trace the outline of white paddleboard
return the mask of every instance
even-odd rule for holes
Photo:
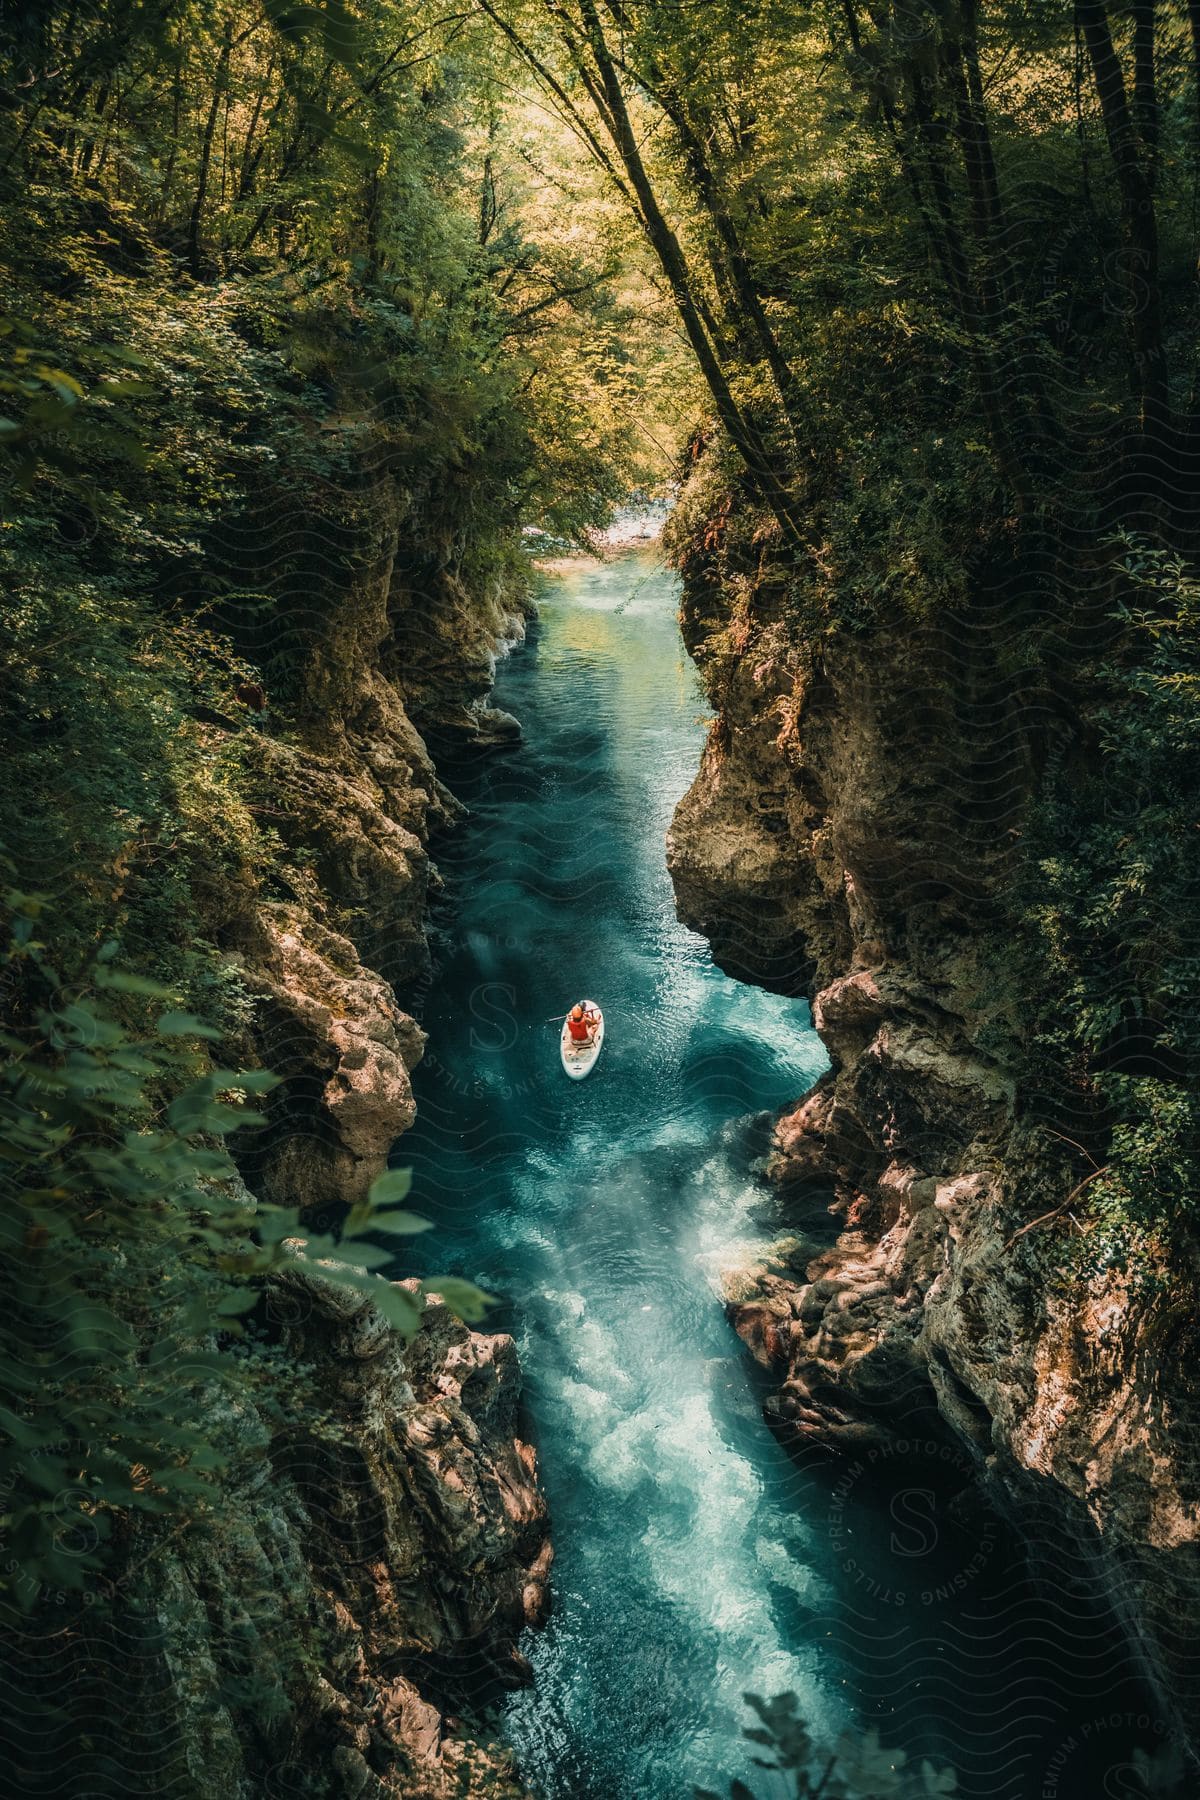
[[[571,1038],[567,1023],[564,1019],[560,1041],[560,1054],[563,1067],[570,1078],[577,1080],[582,1079],[589,1074],[596,1064],[602,1046],[604,1034],[604,1023],[602,1011],[593,1001],[584,1000],[585,1009],[597,1019],[592,1042],[576,1044]]]

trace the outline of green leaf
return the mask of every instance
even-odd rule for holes
[[[393,1284],[379,1281],[369,1290],[377,1308],[387,1322],[399,1330],[407,1337],[413,1336],[419,1327],[423,1307],[418,1296]]]
[[[252,1310],[260,1298],[256,1289],[249,1289],[244,1291],[231,1293],[223,1297],[218,1303],[215,1309],[215,1316],[223,1320],[236,1319]]]
[[[381,1268],[394,1260],[394,1252],[386,1247],[359,1240],[344,1238],[338,1245],[335,1253],[338,1259],[355,1267],[372,1270]]]
[[[65,399],[72,402],[84,398],[85,390],[79,381],[67,371],[44,364],[35,364],[32,372],[49,385]]]
[[[379,1176],[371,1185],[368,1196],[369,1205],[373,1208],[382,1207],[406,1198],[411,1189],[411,1169],[389,1169]]]
[[[179,1011],[169,1010],[161,1014],[155,1026],[161,1035],[169,1037],[195,1037],[214,1042],[220,1041],[222,1033],[193,1015]]]
[[[166,1002],[176,998],[172,989],[157,981],[122,970],[111,969],[105,953],[110,947],[106,945],[92,971],[92,977],[98,987]]]
[[[263,1094],[271,1092],[281,1084],[282,1078],[272,1071],[264,1069],[240,1071],[225,1078],[224,1072],[219,1072],[222,1078],[220,1084],[222,1088],[238,1089],[250,1094]]]
[[[480,1289],[472,1283],[457,1277],[443,1277],[424,1280],[421,1284],[421,1291],[427,1295],[440,1297],[447,1307],[466,1324],[479,1323],[484,1317],[489,1306],[496,1304],[496,1298]]]
[[[136,1341],[129,1327],[107,1308],[97,1303],[74,1299],[67,1314],[68,1336],[76,1349],[93,1358],[117,1359],[128,1355],[135,1347]]]
[[[371,1229],[388,1234],[401,1235],[416,1235],[432,1229],[432,1222],[418,1215],[399,1209],[372,1214],[369,1221]]]
[[[215,1101],[206,1090],[208,1082],[197,1085],[176,1097],[167,1110],[167,1120],[175,1130],[186,1137],[204,1132],[225,1137],[235,1131],[260,1129],[267,1123],[260,1114],[252,1110]]]

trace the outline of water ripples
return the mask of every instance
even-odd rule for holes
[[[1055,1621],[1007,1577],[933,1604],[894,1604],[902,1583],[954,1574],[979,1544],[946,1542],[920,1570],[896,1551],[897,1526],[863,1476],[841,1497],[828,1472],[790,1462],[763,1427],[758,1379],[723,1317],[720,1271],[755,1263],[771,1233],[749,1167],[751,1133],[729,1122],[796,1099],[826,1066],[805,1004],[736,985],[713,968],[705,945],[676,922],[662,844],[670,814],[698,763],[703,703],[678,639],[674,580],[637,554],[554,583],[531,641],[502,668],[498,700],[524,722],[524,745],[448,772],[473,816],[438,852],[454,914],[439,979],[419,1009],[430,1043],[415,1081],[420,1117],[398,1152],[414,1169],[414,1201],[438,1228],[410,1244],[420,1272],[453,1268],[502,1296],[494,1324],[516,1335],[555,1529],[555,1613],[528,1643],[537,1684],[510,1702],[506,1723],[527,1780],[542,1800],[676,1800],[739,1775],[764,1800],[776,1793],[742,1742],[743,1692],[795,1690],[816,1733],[832,1736],[855,1716],[881,1723],[887,1741],[960,1763],[965,1793],[983,1800],[1030,1800],[1071,1706],[1037,1658],[1039,1644],[1055,1659]],[[577,1085],[561,1076],[556,1016],[584,992],[604,1005],[607,1041],[595,1074]]]

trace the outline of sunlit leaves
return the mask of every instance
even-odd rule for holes
[[[278,31],[285,38],[294,41],[308,40],[321,47],[329,57],[349,65],[355,64],[363,48],[362,33],[358,22],[343,0],[325,0],[324,4],[308,4],[301,0],[264,0],[264,10]]]

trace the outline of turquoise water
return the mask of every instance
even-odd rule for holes
[[[555,1606],[549,1625],[526,1641],[537,1683],[507,1701],[505,1725],[530,1785],[545,1800],[676,1800],[739,1775],[765,1800],[783,1791],[749,1761],[742,1692],[794,1690],[818,1738],[878,1722],[885,1740],[959,1765],[964,1794],[1008,1800],[1043,1794],[1052,1762],[1054,1800],[1095,1794],[1119,1742],[1122,1755],[1139,1733],[1123,1724],[1064,1750],[1075,1727],[1129,1702],[1115,1641],[1089,1626],[1087,1670],[1071,1670],[1079,1618],[1030,1594],[994,1522],[932,1523],[933,1490],[954,1474],[918,1443],[909,1468],[796,1466],[763,1427],[756,1373],[723,1317],[718,1274],[752,1260],[771,1230],[749,1164],[757,1143],[745,1116],[797,1098],[827,1065],[806,1004],[737,985],[712,967],[705,943],[676,922],[662,843],[672,810],[697,767],[703,703],[677,633],[675,581],[645,551],[547,580],[539,625],[502,668],[496,698],[524,722],[522,746],[446,770],[473,815],[438,851],[449,903],[437,981],[412,1003],[430,1036],[416,1082],[420,1118],[399,1149],[414,1173],[414,1201],[438,1228],[413,1244],[425,1267],[471,1275],[503,1298],[493,1324],[516,1335],[555,1530]],[[557,1013],[586,992],[604,1006],[608,1037],[596,1072],[575,1085],[559,1069]]]

